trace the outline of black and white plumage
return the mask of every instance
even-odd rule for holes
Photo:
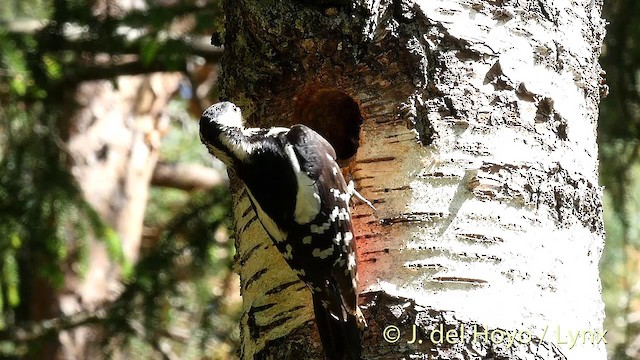
[[[357,303],[357,271],[353,229],[350,218],[349,205],[350,196],[354,193],[353,187],[346,184],[336,160],[335,150],[323,137],[304,125],[295,125],[290,128],[274,128],[268,129],[244,128],[240,109],[231,102],[222,102],[210,106],[203,114],[200,121],[200,137],[211,153],[232,169],[245,184],[252,204],[263,226],[286,261],[311,290],[316,318],[324,349],[330,360],[351,360],[360,359],[362,330],[367,326]]]

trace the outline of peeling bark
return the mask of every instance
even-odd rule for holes
[[[363,1],[319,3],[247,0],[226,2],[227,22],[222,79],[226,96],[241,106],[253,125],[268,126],[309,122],[301,113],[318,111],[321,103],[305,100],[325,90],[342,92],[358,103],[361,119],[358,151],[345,168],[356,181],[360,192],[376,204],[377,212],[357,203],[352,209],[358,247],[361,297],[369,325],[363,359],[426,358],[530,358],[604,359],[605,351],[601,338],[603,313],[597,264],[603,247],[602,191],[597,182],[596,123],[602,84],[598,59],[605,26],[600,17],[601,1]],[[282,260],[252,213],[240,184],[233,179],[238,256],[244,304],[241,357],[245,359],[322,358],[307,292]],[[434,342],[420,346],[379,341],[387,325],[404,329],[412,323],[426,331],[435,325],[480,325],[484,328],[533,333],[535,339],[504,350],[497,340],[490,344],[466,341],[462,347]],[[598,343],[566,344],[568,332],[591,331]],[[407,307],[398,299],[393,318],[384,314],[391,298],[406,299]],[[326,122],[355,121],[352,117],[337,117]]]

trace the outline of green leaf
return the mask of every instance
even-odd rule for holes
[[[13,251],[9,251],[5,253],[4,260],[3,272],[4,282],[6,286],[6,294],[9,306],[14,307],[18,306],[20,302],[19,289],[19,278],[18,267],[14,252]]]
[[[141,61],[144,66],[149,66],[155,59],[161,47],[157,41],[153,40],[145,41],[141,48]]]
[[[10,237],[10,242],[13,248],[17,249],[21,247],[22,243],[20,236],[15,232],[13,232]]]
[[[50,79],[57,80],[62,77],[62,67],[60,63],[55,59],[49,55],[47,54],[43,56],[43,62],[45,66],[45,69]]]
[[[0,284],[0,312],[1,314],[4,310],[4,300],[3,287],[1,281]],[[4,323],[1,321],[3,320],[3,316],[0,316],[0,328],[1,330],[4,326]]]
[[[27,88],[27,84],[23,81],[22,80],[22,76],[16,76],[16,78],[12,79],[10,83],[10,86],[12,91],[19,96],[23,96],[26,94]]]

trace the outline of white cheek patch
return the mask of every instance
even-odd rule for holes
[[[296,176],[298,188],[296,196],[296,203],[294,217],[297,224],[305,224],[311,222],[316,217],[320,210],[320,206],[321,200],[315,189],[315,183],[301,170],[299,162],[296,156],[292,145],[285,145],[285,151],[288,156],[294,170]]]
[[[269,235],[277,242],[281,242],[285,240],[288,235],[278,227],[275,223],[262,209],[259,204],[254,197],[250,190],[247,187],[247,192],[252,202],[255,206],[258,217],[263,226]]]
[[[235,155],[238,159],[242,161],[246,160],[249,155],[259,146],[253,145],[246,141],[243,136],[237,137],[237,141],[232,140],[232,137],[228,135],[228,132],[236,132],[241,131],[238,129],[227,129],[222,132],[219,136],[220,142]]]

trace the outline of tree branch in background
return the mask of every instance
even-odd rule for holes
[[[59,317],[30,324],[31,325],[11,327],[0,332],[0,341],[4,341],[8,340],[22,342],[29,342],[47,335],[69,329],[88,324],[102,322],[107,316],[111,308],[110,306],[93,310],[82,310],[73,314],[67,315],[63,315]]]
[[[101,36],[96,32],[93,37],[81,23],[66,23],[66,27],[59,32],[53,32],[46,21],[30,20],[17,20],[12,22],[0,22],[9,29],[8,37],[13,39],[18,43],[24,43],[27,37],[36,36],[41,37],[40,50],[45,53],[59,53],[70,51],[75,54],[82,54],[82,59],[77,59],[72,63],[63,63],[65,84],[73,84],[85,81],[108,79],[123,75],[138,75],[164,71],[186,71],[187,55],[199,56],[208,62],[216,63],[222,58],[223,48],[211,46],[209,36],[187,33],[179,35],[175,34],[170,35],[166,30],[154,32],[144,28],[134,28],[123,25],[116,27],[113,34]],[[102,63],[96,61],[102,54],[113,60]],[[148,38],[160,38],[170,36],[164,40],[159,39],[150,45]],[[122,58],[132,55],[133,60],[126,61]],[[105,37],[108,37],[108,47],[105,46]]]
[[[228,184],[228,180],[221,172],[211,168],[197,164],[172,163],[158,162],[153,172],[151,184],[155,186],[169,187],[187,191],[211,189],[216,186]]]

